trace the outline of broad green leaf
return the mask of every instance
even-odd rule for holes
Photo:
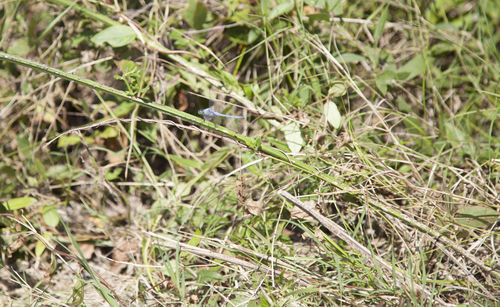
[[[464,226],[472,227],[477,228],[486,228],[490,225],[496,221],[500,220],[500,213],[493,209],[488,207],[476,206],[465,206],[458,210],[455,216],[455,220],[460,224]]]
[[[81,138],[77,135],[62,135],[58,140],[57,146],[58,148],[62,148],[75,145],[80,144],[81,140]]]
[[[43,179],[46,177],[45,172],[46,174],[46,169],[44,164],[40,159],[36,158],[34,158],[33,161],[33,168],[34,169],[30,170],[30,175],[32,172],[32,174],[37,176],[41,179]]]
[[[62,165],[58,164],[60,165],[54,165],[49,167],[47,171],[46,176],[53,179],[64,180],[70,178],[70,177],[72,173],[70,169],[67,165]]]
[[[169,208],[169,203],[167,199],[163,198],[159,198],[152,203],[150,211],[153,214],[151,215],[156,215],[160,213],[160,212]]]
[[[20,197],[18,198],[14,198],[7,201],[4,204],[7,210],[16,210],[24,208],[29,206],[37,201],[35,198],[29,197]]]
[[[220,273],[213,271],[209,269],[204,269],[206,270],[202,270],[198,271],[197,278],[198,276],[198,282],[201,284],[213,283],[219,281],[223,279],[222,275]]]
[[[91,40],[94,44],[98,45],[102,45],[107,42],[110,45],[115,48],[120,47],[126,46],[136,38],[136,35],[134,31],[131,27],[123,25],[116,25],[107,28],[92,37]]]
[[[388,70],[384,70],[384,72],[376,77],[376,85],[377,87],[383,95],[386,95],[388,88],[388,84],[389,86],[394,79],[395,75],[394,71]]]
[[[312,91],[310,87],[306,85],[300,85],[298,89],[298,103],[295,105],[301,108],[305,107],[307,105],[311,102],[311,99]]]
[[[343,53],[338,56],[335,57],[335,58],[338,62],[342,64],[342,63],[347,64],[352,63],[356,63],[362,61],[366,61],[367,59],[366,57],[353,53]]]
[[[266,296],[265,295],[261,295],[260,298],[260,307],[270,307],[271,305],[267,300]]]
[[[203,234],[200,229],[197,229],[187,244],[194,247],[197,247],[201,241],[201,238]],[[183,251],[182,253],[181,251],[180,257],[185,257],[192,254],[185,251]]]
[[[298,124],[294,122],[290,122],[281,129],[285,135],[285,139],[289,148],[292,153],[297,153],[301,150],[304,143],[304,141],[302,137],[299,124]]]
[[[259,38],[262,33],[262,30],[258,28],[251,28],[248,33],[247,42],[247,44],[252,44]]]
[[[119,106],[114,109],[113,112],[116,117],[124,117],[124,116],[129,114],[135,108],[137,104],[133,102],[121,102]]]
[[[225,85],[238,86],[238,82],[234,75],[222,69],[221,69],[217,72],[219,73],[215,73],[216,76],[220,76],[220,78]],[[209,72],[213,75],[215,71],[211,71]]]
[[[43,253],[46,248],[45,244],[40,240],[38,240],[35,246],[35,253],[36,257],[40,257]],[[50,242],[51,239],[53,235],[51,232],[46,232],[41,236],[44,238],[48,241]]]
[[[342,96],[346,93],[347,89],[347,88],[344,82],[336,82],[329,88],[328,95],[330,97],[338,97]]]
[[[169,31],[167,35],[174,44],[176,48],[180,49],[184,49],[188,48],[192,45],[193,41],[192,40],[188,40],[184,35],[183,37],[184,30],[176,29],[172,29],[172,31]]]
[[[109,126],[107,127],[102,131],[103,132],[99,134],[100,137],[105,139],[109,138],[113,138],[118,136],[118,131],[116,128]]]
[[[117,65],[123,73],[126,73],[131,72],[137,69],[139,69],[138,68],[135,62],[130,60],[122,60],[118,62]]]
[[[252,99],[254,95],[253,94],[253,85],[255,84],[241,84],[242,88],[247,98]]]
[[[403,80],[406,81],[410,80],[414,78],[420,74],[424,73],[426,68],[425,66],[425,62],[424,57],[422,54],[418,54],[404,65],[397,70],[397,76],[399,80]]]
[[[185,182],[177,182],[175,186],[176,190],[175,193],[176,197],[185,197],[189,195],[190,195],[191,191],[190,190],[192,185]]]
[[[373,48],[369,46],[365,46],[364,51],[364,52],[368,57],[373,66],[373,67],[377,67],[379,64],[379,59],[381,51],[381,50],[377,48]],[[387,70],[387,68],[383,69],[386,70]]]
[[[315,77],[310,77],[310,81],[311,87],[317,99],[321,99],[323,98],[322,91],[322,87],[323,87],[319,78]]]
[[[405,100],[405,99],[400,96],[398,96],[397,101],[397,106],[400,111],[406,113],[410,113],[412,110],[410,106]]]
[[[197,29],[197,30],[202,29],[204,23],[205,23],[207,15],[208,12],[206,7],[202,1],[194,0],[189,0],[189,5],[185,12],[184,13],[184,17],[188,23],[192,28]]]
[[[402,173],[410,173],[412,172],[412,168],[408,165],[407,164],[403,164],[402,166],[398,168],[398,171]]]
[[[343,7],[342,2],[341,0],[305,0],[304,2],[308,5],[310,5],[321,9],[325,9],[328,12],[335,16],[342,15],[343,11]]]
[[[12,43],[10,45],[8,49],[7,48],[7,53],[8,53],[19,56],[24,56],[28,54],[31,50],[32,49],[29,45],[27,37],[23,37],[21,38],[16,40]]]
[[[326,0],[327,8],[331,14],[336,15],[334,16],[339,16],[343,14],[343,1],[341,0]]]
[[[319,13],[306,14],[309,19],[309,24],[311,24],[318,21],[325,21],[329,22],[331,16],[327,13],[324,11],[323,11]]]
[[[232,41],[238,44],[245,45],[249,44],[251,40],[249,36],[252,29],[246,26],[242,25],[241,26],[237,26],[229,28],[224,31],[224,35],[225,35]],[[252,39],[254,39],[255,33],[252,33]]]
[[[461,147],[463,153],[469,154],[470,156],[474,156],[475,151],[475,147],[472,141],[471,137],[454,124],[450,122],[446,122],[445,125],[446,135],[450,143],[455,147]]]
[[[268,20],[270,21],[277,17],[290,12],[294,7],[294,1],[287,1],[279,5],[272,9],[268,16]]]
[[[123,171],[122,168],[116,168],[111,171],[112,170],[108,170],[105,175],[106,180],[110,181],[114,180],[118,178],[122,172]]]
[[[60,217],[55,206],[45,206],[47,207],[43,208],[43,217],[44,221],[47,225],[55,228],[59,224],[60,218]]]
[[[326,116],[327,120],[333,127],[337,129],[341,126],[341,122],[342,118],[340,113],[335,103],[331,101],[329,101],[325,104],[324,108],[324,112]]]
[[[31,156],[31,154],[33,147],[31,143],[27,134],[20,134],[22,135],[17,135],[16,139],[17,139],[18,152],[24,156],[24,158],[32,157]]]

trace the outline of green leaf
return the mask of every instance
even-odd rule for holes
[[[455,147],[462,147],[461,152],[469,155],[474,157],[475,150],[475,146],[473,145],[471,137],[454,124],[450,122],[446,122],[445,127],[446,135],[450,143]]]
[[[400,96],[398,96],[397,100],[397,104],[398,108],[401,112],[408,113],[410,113],[412,110],[410,106],[405,100],[405,99]]]
[[[193,28],[198,30],[203,28],[203,24],[205,23],[207,15],[207,9],[203,2],[195,0],[189,0],[189,5],[185,12],[184,13],[184,17],[189,25]]]
[[[423,55],[422,54],[418,54],[404,65],[397,70],[397,76],[398,80],[402,80],[406,81],[410,80],[414,78],[420,74],[424,73],[426,68],[425,65],[425,60]]]
[[[412,134],[418,134],[423,136],[427,136],[427,134],[423,128],[422,129],[423,124],[421,122],[420,118],[412,116],[409,116],[403,119],[403,120],[405,127],[406,127],[408,132]]]
[[[202,284],[211,283],[213,283],[222,280],[222,275],[217,272],[207,269],[205,270],[200,270],[197,275],[198,275],[198,282]]]
[[[394,80],[395,74],[392,70],[384,70],[384,72],[376,77],[376,85],[377,87],[383,95],[386,95],[388,89],[388,85]]]
[[[118,136],[118,131],[116,128],[108,126],[109,127],[106,127],[103,132],[99,134],[99,137],[106,139],[110,138],[114,138]]]
[[[46,175],[49,178],[61,180],[69,179],[72,173],[70,169],[67,165],[53,165],[48,168]]]
[[[17,135],[16,140],[17,138],[18,152],[21,154],[26,158],[31,157],[31,153],[33,149],[33,147],[31,143],[27,134],[23,134],[21,135]]]
[[[330,97],[338,97],[342,96],[346,93],[347,89],[347,88],[344,82],[336,82],[329,88],[328,95]]]
[[[299,124],[295,123],[296,122],[291,122],[281,128],[282,132],[285,134],[285,138],[288,146],[291,152],[293,153],[297,153],[301,150],[304,143],[304,141],[302,137]]]
[[[388,8],[387,10],[387,6],[382,13],[379,19],[375,29],[374,36],[375,45],[378,45],[378,42],[384,30],[384,27],[387,20]]]
[[[241,25],[242,26],[237,26],[229,28],[228,28],[224,31],[224,35],[225,35],[232,41],[238,44],[245,45],[249,44],[251,40],[249,36],[250,36],[251,29],[248,27]],[[252,33],[252,39],[254,39],[255,33]]]
[[[182,166],[189,168],[195,168],[200,169],[203,165],[203,163],[198,161],[193,160],[184,158],[176,155],[168,155],[168,158]]]
[[[323,86],[322,85],[318,77],[311,77],[310,80],[311,87],[314,93],[318,99],[319,99],[323,98],[322,91],[321,91]]]
[[[130,60],[122,60],[118,62],[117,65],[123,73],[127,73],[132,72],[138,69],[138,68],[135,62]]]
[[[35,246],[35,253],[36,257],[40,257],[43,253],[46,248],[45,244],[40,240],[38,240]],[[51,232],[46,232],[41,236],[44,238],[48,241],[50,241],[53,235]]]
[[[366,61],[367,59],[366,57],[353,53],[341,53],[340,55],[335,57],[335,58],[338,62],[342,64],[342,63],[347,64],[352,63],[356,63],[362,61]]]
[[[486,228],[496,221],[498,221],[500,217],[500,213],[493,209],[488,207],[476,206],[465,206],[458,210],[455,216],[455,220],[461,225],[476,228]]]
[[[19,56],[24,56],[28,54],[31,50],[32,49],[29,45],[27,36],[14,41],[9,47],[7,50],[7,54],[8,53]]]
[[[311,24],[318,21],[325,21],[329,22],[330,18],[330,15],[324,11],[323,11],[319,13],[306,14],[309,19],[309,23]]]
[[[200,229],[197,229],[187,244],[194,247],[197,247],[201,241],[201,236],[202,238],[203,234]],[[191,254],[185,251],[183,251],[180,253],[180,257],[184,258],[185,257],[191,255]]]
[[[29,206],[37,201],[35,198],[29,197],[18,197],[20,198],[15,198],[11,199],[4,203],[4,207],[5,205],[7,210],[16,210],[24,208]]]
[[[309,5],[322,9],[326,9],[327,11],[328,12],[335,16],[342,15],[343,11],[343,7],[342,2],[341,0],[305,0],[304,2]]]
[[[70,298],[69,305],[74,306],[78,306],[82,305],[84,298],[84,288],[85,284],[82,280],[80,276],[77,276],[73,287],[72,294]]]
[[[122,168],[116,168],[112,171],[108,170],[105,175],[106,180],[110,181],[114,180],[118,178],[122,172]]]
[[[331,101],[329,101],[325,104],[324,108],[324,112],[326,116],[327,120],[333,127],[337,129],[341,126],[341,122],[342,118],[335,103]]]
[[[119,106],[114,109],[113,112],[116,117],[124,117],[124,116],[129,114],[135,108],[137,104],[133,102],[121,102]]]
[[[306,106],[307,105],[311,102],[311,99],[312,91],[310,87],[306,85],[300,85],[297,91],[298,97],[298,103],[294,104],[297,106],[301,108]]]
[[[268,16],[268,20],[270,21],[281,15],[289,13],[294,7],[294,1],[286,1],[286,2],[279,5],[272,9]]]
[[[256,158],[253,153],[245,152],[247,153],[242,153],[242,161],[244,165],[247,165],[256,160]],[[254,164],[247,166],[246,169],[247,170],[253,174],[257,176],[264,176],[263,172],[258,168],[256,164]]]
[[[260,298],[260,307],[269,307],[271,306],[269,302],[267,300],[265,295],[261,295]]]
[[[251,44],[255,42],[261,35],[262,34],[262,30],[258,28],[251,28],[248,33],[247,44]]]
[[[107,42],[110,45],[115,48],[120,47],[126,46],[136,38],[136,35],[134,31],[131,27],[123,25],[116,25],[107,28],[92,37],[91,40],[94,44],[98,45],[102,45]]]
[[[80,144],[81,140],[81,138],[77,135],[62,135],[58,140],[57,146],[58,148],[62,148],[75,145]]]
[[[53,227],[57,227],[60,221],[60,217],[55,206],[45,206],[43,209],[43,218],[45,223],[49,226]]]

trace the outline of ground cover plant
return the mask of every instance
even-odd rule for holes
[[[0,305],[29,305],[246,306],[375,305],[379,306],[454,305],[495,306],[499,305],[500,115],[500,3],[496,1],[344,1],[336,0],[270,1],[237,0],[217,1],[87,1],[0,1]]]

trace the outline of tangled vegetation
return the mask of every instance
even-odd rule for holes
[[[253,0],[125,1],[15,0],[0,2],[0,272],[0,305],[124,305],[281,306],[340,305],[381,306],[451,305],[498,306],[500,294],[500,90],[500,1],[435,1]]]

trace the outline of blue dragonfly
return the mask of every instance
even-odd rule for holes
[[[233,118],[238,119],[243,119],[244,117],[245,116],[230,115],[224,114],[217,112],[212,109],[212,104],[210,104],[210,107],[200,110],[198,112],[199,115],[202,115],[205,120],[212,121],[216,118],[219,117]]]

